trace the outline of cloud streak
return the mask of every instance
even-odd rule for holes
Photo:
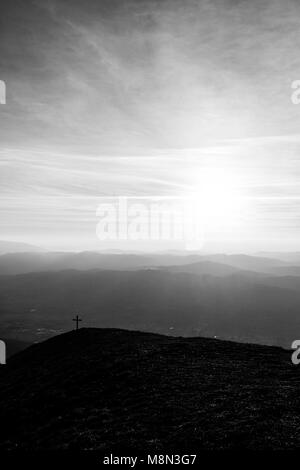
[[[4,6],[0,46],[0,69],[7,84],[7,105],[0,108],[0,209],[3,237],[30,239],[29,226],[34,227],[39,238],[49,241],[55,218],[55,232],[58,238],[71,235],[79,240],[86,231],[86,241],[94,237],[93,215],[98,197],[117,195],[182,195],[195,185],[196,177],[205,168],[227,169],[239,180],[241,196],[248,201],[240,221],[240,230],[251,235],[255,247],[266,242],[278,230],[278,246],[285,243],[282,233],[296,244],[300,232],[293,220],[298,217],[299,179],[300,109],[290,103],[290,83],[298,77],[300,65],[296,46],[300,36],[299,3],[292,1],[255,0],[251,2],[227,0],[219,2],[213,0],[193,1],[120,0],[112,1],[46,0],[25,2],[18,0]],[[220,234],[219,249],[226,248]],[[241,235],[231,233],[232,243]]]

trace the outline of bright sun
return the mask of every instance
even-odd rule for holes
[[[206,229],[219,229],[227,227],[229,229],[236,222],[240,215],[241,203],[241,195],[238,178],[232,173],[225,169],[206,168],[192,178],[192,188],[190,195],[197,207],[197,212],[205,225]]]

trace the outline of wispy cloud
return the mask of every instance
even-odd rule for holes
[[[5,18],[0,45],[0,69],[7,84],[7,105],[0,108],[0,213],[4,237],[27,234],[31,225],[41,235],[55,225],[56,234],[76,233],[74,222],[77,217],[80,235],[94,230],[92,214],[98,197],[115,195],[182,194],[192,188],[203,168],[224,168],[235,175],[247,204],[240,224],[258,242],[274,233],[274,226],[288,234],[288,240],[297,240],[300,234],[293,220],[299,216],[296,202],[299,197],[300,108],[290,102],[290,83],[299,77],[299,56],[296,45],[300,36],[300,4],[291,0],[219,1],[211,0],[118,1],[42,0],[7,4],[3,9]],[[92,224],[84,225],[84,210]],[[232,241],[241,235],[232,233]]]

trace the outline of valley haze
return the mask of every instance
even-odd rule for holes
[[[1,317],[0,334],[2,338],[14,341],[13,352],[15,347],[41,341],[54,335],[72,329],[72,317],[78,313],[82,317],[84,326],[133,329],[180,336],[204,336],[230,340],[282,346],[288,349],[300,329],[300,253],[284,253],[252,255],[236,254],[210,254],[175,252],[128,253],[118,252],[48,252],[39,248],[35,251],[27,252],[4,253],[0,254],[0,305]]]

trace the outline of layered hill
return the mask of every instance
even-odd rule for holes
[[[30,342],[37,341],[70,329],[73,316],[78,312],[82,317],[86,326],[122,328],[185,336],[217,336],[218,338],[290,347],[292,341],[300,335],[300,306],[299,279],[268,278],[250,274],[240,273],[224,276],[199,275],[183,272],[170,272],[166,270],[120,271],[84,271],[68,270],[68,271],[36,273],[0,277],[0,312],[1,318],[0,337],[12,337]]]
[[[250,256],[241,254],[233,255],[216,254],[212,255],[203,255],[195,254],[185,255],[162,253],[156,254],[112,253],[94,252],[88,251],[76,253],[68,252],[39,252],[27,250],[20,252],[1,254],[1,243],[0,246],[0,275],[7,275],[22,274],[31,272],[48,271],[57,271],[70,269],[83,270],[97,269],[108,270],[135,270],[145,268],[152,268],[181,266],[183,271],[185,270],[184,265],[189,272],[195,268],[203,273],[214,273],[222,275],[230,274],[235,271],[240,270],[276,274],[277,269],[281,268],[278,275],[297,272],[297,265],[292,264],[290,271],[288,262],[278,259],[273,259],[262,257]]]
[[[300,383],[299,369],[291,363],[289,352],[279,348],[235,343],[203,338],[177,338],[145,333],[110,329],[84,329],[55,337],[45,342],[33,346],[11,358],[6,366],[0,367],[0,449],[28,449],[32,450],[59,449],[98,450],[108,454],[126,448],[127,455],[150,452],[176,452],[187,450],[195,453],[205,449],[293,449],[300,447],[299,387]]]

